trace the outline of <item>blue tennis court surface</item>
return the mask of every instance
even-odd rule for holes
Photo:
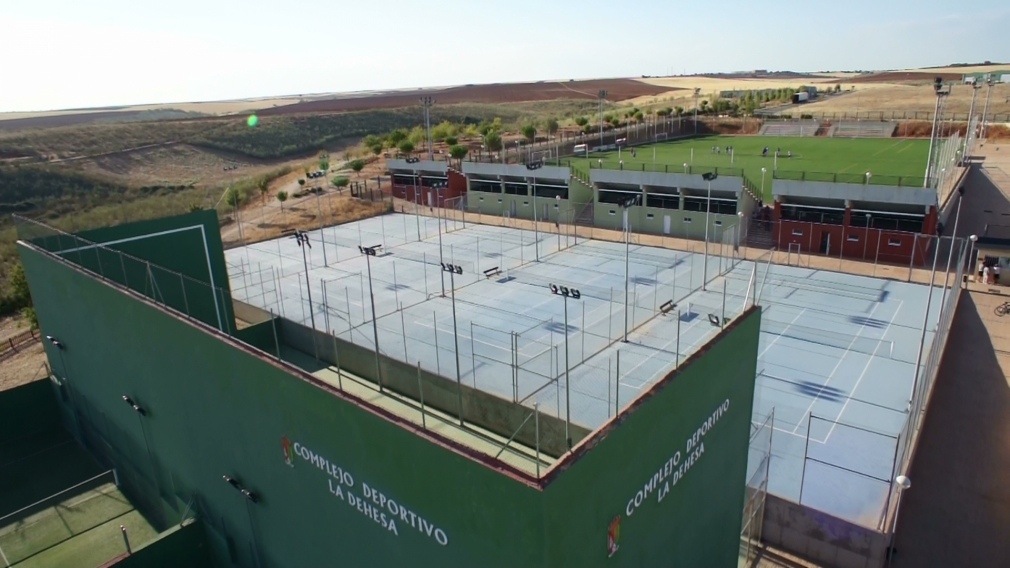
[[[790,499],[803,503],[868,525],[877,521],[885,501],[898,434],[907,410],[928,287],[804,268],[740,261],[729,246],[714,246],[706,262],[704,255],[663,248],[593,240],[513,228],[446,221],[394,214],[310,232],[312,247],[301,250],[291,237],[262,242],[226,251],[234,297],[374,350],[377,336],[380,352],[461,381],[588,428],[597,427],[719,332],[711,317],[734,319],[756,296],[764,308],[753,421],[760,422],[774,408],[775,422],[768,490]],[[565,299],[547,289],[549,283],[579,289],[582,297]],[[384,245],[377,256],[366,258],[356,247]],[[461,273],[444,273],[440,262],[458,265]],[[670,300],[677,306],[665,315],[660,308]]]

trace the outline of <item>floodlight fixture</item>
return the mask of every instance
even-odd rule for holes
[[[122,399],[129,405],[137,412],[142,416],[146,416],[146,411],[135,402],[132,398],[127,395],[122,395]]]
[[[242,487],[239,481],[236,479],[227,475],[222,475],[223,479],[235,489],[241,491]]]
[[[718,176],[718,174],[714,172],[707,172],[702,174],[702,176],[705,181],[710,181],[708,182],[715,180]]]
[[[973,243],[977,242],[978,238],[978,236],[976,235],[971,235],[969,238],[969,240]]]
[[[895,478],[895,482],[899,487],[899,488],[903,490],[911,488],[911,482],[908,476],[900,475]]]
[[[376,256],[378,250],[383,246],[381,245],[374,245],[369,247],[365,247],[360,245],[358,247],[361,254],[368,256]]]
[[[446,272],[457,274],[462,274],[463,272],[461,266],[448,263],[441,263],[442,269],[445,273]]]
[[[306,231],[298,230],[296,229],[292,235],[292,236],[296,241],[299,246],[309,245],[307,246],[312,249],[308,233]]]
[[[46,335],[46,339],[54,346],[60,349],[62,349],[63,348],[63,344],[54,337],[50,335]]]

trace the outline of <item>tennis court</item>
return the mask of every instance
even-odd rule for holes
[[[259,243],[226,251],[234,297],[372,349],[378,340],[379,352],[529,406],[593,429],[717,334],[722,318],[732,318],[757,297],[764,310],[754,413],[756,423],[775,408],[775,427],[769,489],[773,492],[837,515],[867,523],[878,516],[886,500],[892,466],[911,391],[928,286],[738,259],[730,246],[715,246],[709,256],[669,249],[545,234],[514,228],[445,221],[425,217],[393,214],[308,233],[312,247],[301,249],[292,237]],[[579,299],[552,294],[548,284],[579,289]],[[362,255],[357,245],[383,245],[375,257]],[[935,298],[929,327],[936,321],[939,301]],[[444,272],[441,263],[457,265],[458,272]]]

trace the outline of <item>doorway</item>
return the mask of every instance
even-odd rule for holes
[[[823,254],[830,254],[830,240],[831,234],[828,232],[821,232],[820,248],[819,252]]]

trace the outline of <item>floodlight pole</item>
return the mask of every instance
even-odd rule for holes
[[[982,116],[982,123],[979,138],[984,138],[985,136],[987,124],[987,116],[992,88],[994,81],[990,73],[988,74],[987,83],[988,84],[986,99]]]
[[[982,86],[976,80],[972,85],[973,92],[968,117],[968,126],[971,127],[973,113],[978,91]],[[966,132],[966,142],[963,159],[967,158],[970,151],[970,146],[974,139],[976,132],[973,127],[970,131]]]
[[[931,135],[927,157],[927,162],[923,187],[928,189],[930,176],[933,164],[932,163],[934,145],[937,138],[937,128],[940,112],[940,108],[942,97],[946,94],[942,90],[942,79],[938,77],[934,83],[934,88],[937,99],[936,100],[933,122],[931,130]]]
[[[624,210],[626,250],[625,293],[625,326],[623,342],[628,343],[629,298],[630,264],[630,215],[628,210],[630,205],[630,201],[624,202]]]
[[[377,326],[374,297],[372,283],[372,278],[370,268],[370,258],[374,253],[374,248],[367,249],[361,248],[366,257],[366,262],[369,280],[369,289],[373,327],[373,333],[375,349],[376,379],[381,393],[383,390],[381,379],[381,370],[379,356],[379,344],[377,330]]]
[[[459,411],[459,421],[461,426],[463,426],[462,395],[461,376],[459,358],[458,335],[455,303],[454,294],[454,277],[455,271],[452,265],[443,265],[442,266],[443,275],[447,270],[450,274],[451,299],[453,319],[455,354],[457,381],[457,388]]]
[[[308,234],[300,230],[295,232],[295,238],[297,243],[302,250],[303,260],[306,276],[306,284],[308,300],[310,305],[310,319],[313,329],[315,329],[314,311],[311,294],[311,288],[309,274],[309,270],[305,248],[307,244],[311,249],[311,243],[310,245]]]
[[[938,313],[937,325],[939,325],[942,310],[945,303],[947,288],[947,280],[949,276],[955,245],[957,228],[958,224],[961,205],[963,200],[964,186],[959,187],[959,198],[956,212],[954,228],[951,234],[950,248],[948,258],[945,274],[945,280]],[[969,121],[970,123],[970,114]]]
[[[915,370],[911,392],[911,400],[916,400],[916,391],[919,382],[921,365],[920,360],[922,356],[930,306],[933,294],[936,265],[938,256],[934,248],[934,260],[932,266],[926,308],[924,312],[923,320],[917,354],[915,361]],[[913,260],[914,258],[914,249],[913,251]]]
[[[599,107],[600,127],[600,145],[602,148],[604,141],[604,137],[603,133],[604,129],[603,114],[603,104],[604,100],[607,95],[607,90],[598,90]],[[588,145],[587,150],[588,152]]]
[[[438,211],[438,219],[439,251],[439,255],[440,263],[444,262],[443,256],[442,233],[441,213],[441,209],[439,206]],[[445,288],[444,285],[444,270],[441,274],[442,297],[444,297]],[[440,201],[440,188],[436,188],[437,197]]]
[[[711,176],[707,181],[708,187],[707,196],[705,238],[705,247],[703,265],[703,279],[702,290],[707,291],[707,263],[708,259],[709,237],[710,216],[711,202]],[[714,174],[706,174],[710,176]]]
[[[693,96],[695,102],[694,117],[694,134],[697,135],[698,131],[698,125],[697,121],[698,113],[698,101],[700,90],[700,88],[695,88]]]
[[[565,435],[568,449],[571,450],[572,444],[572,440],[570,434],[570,374],[569,351],[568,328],[567,295],[563,295],[565,325],[564,323],[565,334],[566,378],[566,414]]]

